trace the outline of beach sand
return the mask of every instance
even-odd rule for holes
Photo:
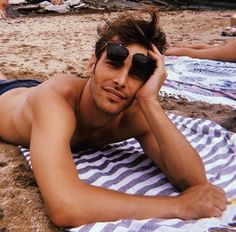
[[[96,28],[103,18],[117,17],[117,13],[101,13],[80,15],[76,14],[58,15],[46,14],[23,17],[19,17],[14,19],[0,20],[0,70],[8,79],[15,78],[33,78],[41,80],[46,80],[58,72],[63,73],[86,76],[86,64],[93,50],[93,46],[96,39]],[[51,224],[46,215],[44,205],[31,170],[19,151],[18,147],[1,142],[0,149],[0,231],[60,231],[56,227]],[[192,11],[187,10],[183,11],[171,11],[161,12],[161,23],[166,33],[170,46],[187,43],[200,43],[204,42],[212,44],[223,44],[235,38],[231,37],[225,37],[221,36],[222,30],[229,25],[231,15],[236,12],[231,10],[217,11]],[[236,117],[231,108],[219,105],[215,105],[199,102],[190,103],[184,99],[165,98],[161,99],[164,108],[169,111],[185,116],[207,118],[212,120],[218,123],[230,130],[236,132]]]

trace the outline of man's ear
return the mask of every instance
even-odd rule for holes
[[[89,77],[93,76],[95,70],[96,62],[96,57],[94,53],[90,58],[87,64],[87,72],[89,76]]]

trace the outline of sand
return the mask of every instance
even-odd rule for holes
[[[82,14],[52,15],[46,14],[23,17],[19,17],[14,19],[0,20],[0,71],[4,73],[8,79],[15,78],[34,78],[42,80],[46,80],[56,73],[60,72],[78,75],[86,76],[86,64],[93,50],[93,45],[96,39],[96,28],[103,18],[117,17],[117,13],[101,13],[92,14]],[[48,219],[46,215],[44,205],[32,172],[24,159],[21,155],[17,147],[1,141],[0,149],[0,231],[59,231]],[[185,43],[197,43],[204,42],[214,44],[223,44],[235,38],[229,37],[222,37],[221,34],[223,28],[229,25],[230,17],[235,12],[231,10],[219,11],[211,11],[175,11],[161,12],[161,23],[166,33],[170,46]],[[187,116],[207,118],[217,122],[232,131],[236,132],[236,116],[234,111],[229,107],[198,102],[190,103],[183,99],[164,98],[162,101],[163,106],[166,110]]]

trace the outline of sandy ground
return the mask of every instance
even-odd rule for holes
[[[96,13],[98,14],[70,15],[45,15],[30,17],[21,17],[13,19],[0,20],[0,71],[4,73],[9,79],[14,78],[34,78],[45,80],[49,78],[54,74],[60,72],[86,76],[86,64],[93,49],[93,45],[96,39],[95,31],[98,24],[105,18],[117,17],[117,13]],[[48,219],[46,215],[42,199],[31,171],[23,157],[21,156],[17,147],[1,142],[0,149],[0,232],[7,231],[58,231],[59,229],[53,226]],[[229,26],[230,16],[236,12],[228,10],[226,11],[175,11],[161,12],[161,23],[166,32],[170,46],[174,46],[181,43],[196,43],[205,42],[213,44],[222,44],[233,39],[229,37],[223,37],[220,35],[224,27]],[[193,103],[189,103],[183,99],[176,100],[169,98],[163,98],[162,102],[165,109],[186,116],[207,118],[215,121],[232,131],[236,131],[236,116],[230,107],[226,107],[197,102]]]

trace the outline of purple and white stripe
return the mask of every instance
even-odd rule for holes
[[[157,166],[149,159],[144,154],[138,142],[134,139],[130,139],[125,141],[105,146],[99,150],[91,149],[72,155],[80,178],[89,184],[132,194],[151,195],[177,195],[180,193],[169,182]],[[208,178],[210,182],[224,189],[229,199],[236,197],[236,134],[228,131],[212,121],[200,119],[195,119],[169,114],[168,116],[193,146],[199,153],[204,162]],[[163,232],[168,231],[192,231],[202,232],[214,227],[221,228],[231,228],[228,224],[236,219],[236,205],[229,205],[224,215],[220,218],[211,218],[207,219],[183,221],[179,219],[162,220],[160,219],[136,220],[120,220],[115,222],[97,223],[69,229],[68,231],[89,232],[101,232],[119,231],[117,232],[127,231],[131,232],[138,231],[159,231]],[[21,148],[24,155],[30,165],[30,159],[28,149]]]
[[[161,89],[160,94],[163,96],[172,96],[176,98],[180,97],[184,97],[190,101],[201,101],[210,103],[228,105],[236,109],[236,93],[235,89],[236,79],[236,62],[228,62],[218,61],[203,59],[194,59],[194,58],[179,56],[181,57],[165,57],[165,61],[166,69],[168,73],[168,77]]]

